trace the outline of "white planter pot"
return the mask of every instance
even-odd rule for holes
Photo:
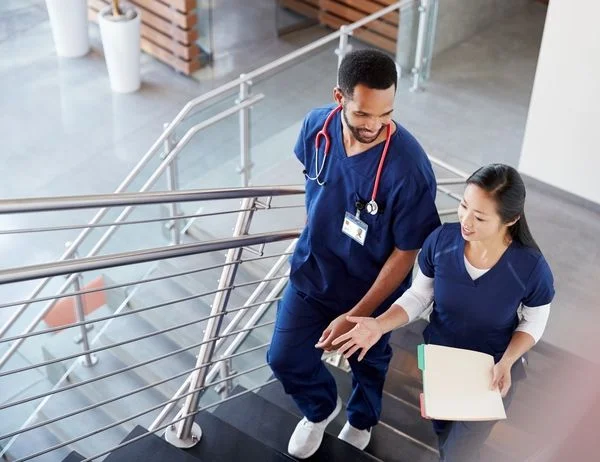
[[[129,5],[121,5],[122,12],[135,12],[135,17],[128,19],[121,17],[113,20],[112,9],[108,7],[99,12],[99,23],[102,42],[112,91],[120,93],[127,93],[137,91],[140,87],[140,34],[141,20],[139,12]]]
[[[51,25],[53,39],[58,56],[63,57],[80,57],[88,53],[90,48],[88,31],[87,0],[46,0],[46,4]]]

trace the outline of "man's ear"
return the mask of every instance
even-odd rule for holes
[[[333,97],[336,104],[341,105],[343,104],[344,96],[343,92],[342,91],[339,87],[335,86],[333,90]]]

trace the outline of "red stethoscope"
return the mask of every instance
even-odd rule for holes
[[[333,110],[327,117],[322,128],[317,134],[315,140],[315,170],[316,174],[313,178],[305,171],[305,175],[308,180],[316,181],[319,186],[324,186],[326,182],[321,180],[320,176],[323,170],[327,156],[329,153],[331,141],[327,133],[328,126],[333,117],[342,109],[341,105]],[[359,210],[363,207],[370,215],[376,215],[379,211],[379,207],[376,201],[376,196],[378,191],[380,179],[384,164],[388,151],[391,138],[392,127],[390,122],[387,126],[386,140],[380,160],[371,196],[371,200],[365,204],[360,204],[363,206],[358,206]],[[319,145],[322,137],[325,141],[324,153],[320,167],[318,166],[319,149]]]

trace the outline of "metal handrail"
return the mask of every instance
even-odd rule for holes
[[[105,405],[136,394],[192,373],[198,369],[198,367],[193,367],[176,374],[144,386],[139,387],[114,397],[99,401],[85,407],[77,409],[68,413],[38,423],[6,434],[0,435],[0,441],[56,422]],[[268,347],[271,343],[269,342],[231,355],[225,358],[220,358],[205,365],[199,366],[202,367],[213,365],[224,359],[231,359]],[[77,383],[67,388],[55,390],[52,395],[90,383],[90,381]],[[21,400],[21,403],[30,401],[48,396],[48,394],[41,394],[36,397],[25,400]],[[163,354],[160,358],[154,358],[153,362],[169,357]],[[122,368],[118,372],[124,372],[133,368]],[[207,387],[215,384],[218,382],[211,382]],[[102,377],[107,379],[107,373]],[[173,356],[173,351],[168,355]],[[8,406],[1,406],[4,409]]]
[[[272,197],[304,194],[304,186],[287,186],[268,186],[237,188],[199,189],[173,192],[167,191],[88,195],[47,197],[7,200],[0,200],[0,214],[24,213],[71,210],[91,208],[143,205],[161,204],[177,202],[192,202],[249,198],[258,197]]]
[[[95,353],[128,344],[134,343],[138,341],[154,337],[158,335],[174,331],[197,323],[196,320],[181,324],[171,327],[154,331],[150,333],[131,338],[126,340],[109,344],[104,346],[87,349],[87,353]],[[82,353],[77,353],[58,358],[56,358],[44,361],[32,366],[28,366],[0,373],[0,376],[6,376],[35,369],[41,367],[81,357]],[[224,335],[213,337],[200,343],[199,346],[201,346],[220,339],[221,338],[242,332],[245,330],[239,330]],[[250,329],[268,326],[273,324],[273,322],[267,322],[253,327]],[[212,315],[209,319],[213,319]]]
[[[30,266],[0,271],[0,283],[16,282],[52,276],[70,274],[69,279],[82,272],[129,264],[141,263],[164,259],[184,256],[207,252],[229,249],[232,245],[240,247],[292,239],[300,235],[301,229],[272,233],[263,233],[249,236],[211,241],[204,243],[198,243],[164,247],[158,249],[130,252],[99,257],[91,257],[80,259],[76,261],[66,261],[48,264]],[[31,333],[46,315],[52,306],[52,301],[34,319],[25,330],[25,334]],[[24,340],[20,339],[16,341],[0,359],[0,369],[20,346]]]
[[[148,436],[160,431],[164,430],[181,421],[217,406],[223,404],[232,400],[256,391],[271,384],[275,383],[278,379],[271,379],[262,384],[256,386],[214,403],[208,405],[186,414],[173,420],[171,423],[156,428],[153,432],[149,432],[130,439],[106,451],[94,455],[81,461],[82,462],[91,462],[91,461],[108,454],[116,450],[136,442]]]
[[[39,199],[26,199],[15,201],[4,201],[3,213],[11,213],[55,210],[57,206],[62,210],[101,206],[102,204],[113,205],[126,205],[130,199],[135,204],[141,203],[151,204],[172,202],[177,199],[190,200],[232,199],[241,196],[247,197],[256,194],[278,194],[278,188],[233,188],[218,190],[201,190],[179,193],[150,193],[146,192],[154,183],[183,146],[189,141],[189,137],[184,137],[163,161],[153,175],[147,180],[138,193],[128,195],[129,199],[115,195],[104,195]],[[41,284],[35,289],[30,298],[36,297],[52,276],[63,274],[71,274],[57,292],[58,296],[65,293],[73,282],[77,274],[85,269],[73,270],[72,264],[77,265],[77,262],[60,260],[54,264],[36,265],[29,267],[29,273],[24,273],[25,269],[0,271],[5,277],[0,276],[0,283],[15,282],[20,280],[44,278]],[[93,258],[117,229],[116,225],[110,227],[87,255],[88,258]],[[35,317],[24,330],[25,335],[33,331],[54,305],[54,299]],[[31,303],[26,303],[17,310],[0,330],[1,338]],[[23,341],[17,341],[0,359],[0,369],[20,346]],[[89,269],[101,269],[119,264],[103,266],[100,262],[109,263],[112,257],[96,257],[97,259]],[[120,222],[126,219],[133,209],[133,205],[128,205],[115,221]],[[196,126],[208,126],[225,117],[221,115],[212,118]],[[301,194],[302,188],[292,187],[283,188],[290,194]],[[154,258],[140,256],[138,251],[138,262],[150,261]],[[62,265],[64,272],[56,271],[56,265]],[[124,263],[129,259],[132,264],[135,259],[133,254]],[[13,278],[20,273],[23,279]],[[184,251],[179,256],[190,255]],[[219,247],[212,250],[224,250]],[[166,194],[170,199],[164,199]]]
[[[201,346],[202,342],[198,342],[191,345],[177,349],[150,359],[138,362],[113,371],[63,387],[54,389],[25,398],[0,405],[0,411],[12,407],[23,404],[50,396],[98,381],[141,367],[151,364]],[[281,298],[270,300],[266,300],[254,306],[258,306],[263,303],[271,303],[280,300]],[[245,306],[229,312],[234,312],[246,308]],[[220,358],[213,363],[217,363],[224,358]]]
[[[128,287],[142,283],[146,283],[159,281],[221,268],[230,265],[241,263],[247,263],[293,255],[290,251],[271,255],[266,255],[245,259],[241,259],[231,262],[178,272],[172,273],[167,275],[151,277],[141,280],[108,285],[98,288],[91,288],[65,293],[61,295],[57,295],[35,298],[36,299],[21,300],[8,303],[0,304],[0,309],[8,308],[27,303],[34,303],[53,300],[59,298],[66,298],[78,295],[83,295]],[[205,295],[214,294],[214,290],[206,293]],[[6,339],[1,339],[0,344],[1,342]],[[242,286],[238,284],[236,287]]]
[[[264,95],[258,95],[238,103],[232,107],[190,128],[184,137],[162,161],[155,171],[140,189],[140,192],[148,191],[169,166],[181,150],[190,140],[195,133],[216,123],[261,100]],[[63,261],[72,257],[92,229],[85,228],[77,237],[58,261]],[[107,230],[88,253],[88,257],[96,255],[104,246],[118,228],[115,224]],[[19,308],[0,329],[0,338],[4,335],[30,305],[26,304]],[[123,189],[118,188],[117,193],[122,192],[135,178],[150,158],[150,152],[143,157],[145,163],[139,162],[134,169],[137,173],[128,175],[126,179],[121,186],[127,184]],[[33,290],[29,298],[33,298],[39,295],[52,278],[44,278]],[[128,206],[116,219],[117,224],[124,221],[133,210],[134,206]],[[96,224],[104,217],[109,208],[102,208],[97,213],[89,224]],[[57,293],[64,293],[74,281],[75,276],[71,275],[59,289]],[[26,331],[32,331],[42,318],[38,318],[27,326]],[[46,306],[46,312],[52,308],[53,302]],[[0,369],[6,361],[0,358]]]
[[[73,274],[120,266],[151,262],[166,259],[237,248],[293,239],[300,235],[302,229],[292,229],[276,232],[260,233],[248,236],[221,239],[199,243],[183,244],[176,246],[168,246],[145,250],[119,253],[103,256],[82,258],[77,260],[25,266],[0,270],[0,284],[19,282],[54,276]]]
[[[116,225],[120,226],[144,224],[169,221],[175,218],[170,217],[162,217],[158,218],[153,218],[138,220],[128,220],[120,223],[112,222],[93,225],[86,224],[84,225],[69,225],[48,227],[36,228],[24,228],[0,230],[0,235],[35,233],[73,230],[91,228],[96,229],[110,227]],[[248,210],[227,210],[223,211],[183,215],[178,215],[174,220],[194,219],[233,214],[237,214],[241,211],[250,211]],[[283,210],[297,208],[305,208],[304,204],[298,205],[276,206],[270,206],[268,210]]]
[[[60,443],[46,449],[16,460],[15,462],[24,462],[56,450],[82,440],[94,435],[119,426],[127,422],[131,421],[156,410],[165,405],[168,401],[152,407],[126,418],[105,426],[99,429]],[[229,379],[243,375],[268,366],[265,362],[264,364],[251,368],[233,375],[225,379],[221,379],[212,383],[205,385],[185,394],[190,395],[196,393],[210,386],[213,386]],[[222,403],[225,400],[214,403],[215,406]],[[194,412],[194,414],[201,412],[202,408]],[[100,455],[96,455],[91,459],[100,457]],[[261,384],[260,387],[267,385],[265,384]],[[114,451],[113,447],[109,452]]]
[[[42,330],[0,339],[0,344],[41,335],[58,332],[68,328],[72,328],[95,324],[100,322],[118,318],[125,317],[180,303],[194,300],[221,292],[231,291],[237,288],[246,287],[257,284],[261,285],[269,282],[282,280],[287,278],[287,275],[261,279],[239,284],[234,284],[221,289],[214,290],[175,299],[165,302],[136,309],[127,310],[127,312],[94,318],[89,320],[73,322],[66,326],[61,326],[44,329]],[[7,375],[10,371],[0,372],[0,377]],[[228,309],[225,313],[231,313],[238,310],[233,309]],[[202,318],[196,321],[197,322],[211,318]],[[248,303],[249,307],[256,306],[252,303]],[[243,306],[240,310],[244,310]]]

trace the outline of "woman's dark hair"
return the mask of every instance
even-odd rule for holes
[[[347,97],[351,98],[355,87],[360,84],[364,85],[371,89],[384,90],[397,85],[397,72],[396,65],[393,59],[386,54],[380,51],[372,49],[361,49],[346,54],[342,61],[338,73],[338,85],[341,90]]]
[[[496,201],[498,213],[505,224],[519,217],[517,221],[508,228],[511,238],[525,246],[540,250],[531,233],[525,217],[524,209],[526,190],[523,180],[517,170],[507,165],[495,163],[484,166],[477,170],[467,179],[466,183],[477,185],[488,193]]]

